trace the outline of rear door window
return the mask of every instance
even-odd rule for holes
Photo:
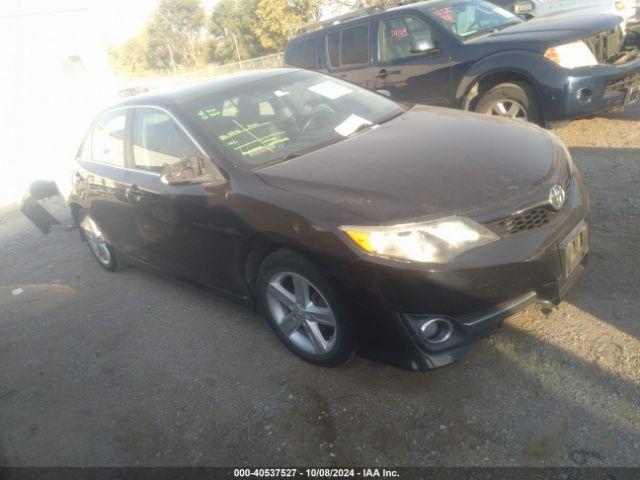
[[[368,24],[348,29],[342,30],[341,55],[341,66],[361,65],[369,63],[369,26]]]
[[[315,39],[311,39],[290,43],[286,50],[285,57],[285,63],[288,65],[304,68],[313,69],[317,69],[317,57],[316,52]]]
[[[136,108],[134,112],[132,133],[133,161],[133,167],[138,170],[142,170],[159,173],[164,165],[172,165],[185,158],[199,154],[197,148],[182,129],[169,114],[161,110],[150,108]]]
[[[92,140],[91,144],[92,160],[95,162],[122,167],[125,165],[124,154],[124,148],[126,128],[126,121],[127,111],[123,109],[107,112],[100,116],[96,123],[92,133]]]
[[[369,25],[365,24],[333,32],[327,35],[326,40],[327,56],[329,61],[329,65],[334,68],[367,65],[370,57],[369,36]]]

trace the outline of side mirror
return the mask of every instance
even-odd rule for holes
[[[175,185],[195,183],[199,183],[205,180],[204,177],[206,173],[203,164],[203,160],[196,156],[192,156],[183,159],[176,163],[171,165],[165,164],[161,171],[161,182],[166,185]]]
[[[535,10],[535,4],[530,0],[523,0],[515,3],[514,8],[514,14],[521,16],[527,14],[532,14]]]
[[[431,39],[426,39],[418,41],[414,44],[412,43],[411,53],[417,54],[420,53],[426,54],[427,53],[434,53],[440,50]]]

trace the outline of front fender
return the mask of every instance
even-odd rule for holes
[[[534,66],[541,58],[540,53],[523,50],[515,50],[513,51],[496,53],[483,58],[475,63],[464,72],[458,84],[455,94],[455,102],[460,108],[467,109],[469,100],[468,95],[472,88],[482,80],[490,76],[500,74],[515,74],[527,78],[537,93],[537,81],[530,73]]]

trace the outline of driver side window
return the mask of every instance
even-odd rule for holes
[[[424,54],[417,50],[420,45],[427,43],[435,45],[436,41],[432,34],[431,28],[428,24],[421,20],[412,16],[403,16],[380,21],[378,32],[378,40],[380,61],[384,62],[388,62],[415,57]]]
[[[133,128],[132,133],[133,165],[135,169],[156,172],[161,172],[163,165],[172,165],[187,157],[200,155],[197,149],[179,125],[165,112],[157,109],[147,108],[137,108],[134,112]]]

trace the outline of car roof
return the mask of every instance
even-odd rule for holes
[[[131,97],[113,106],[112,108],[127,107],[129,106],[157,104],[161,105],[172,104],[182,104],[187,103],[204,95],[208,95],[218,93],[235,87],[260,81],[278,76],[300,71],[303,70],[298,68],[283,68],[278,68],[264,69],[224,75],[207,80],[182,86],[166,88],[151,91]]]
[[[315,36],[313,35],[323,34],[330,30],[337,30],[349,25],[358,23],[370,18],[375,18],[391,12],[397,12],[407,10],[422,10],[427,6],[431,6],[447,2],[447,0],[425,0],[425,1],[392,6],[368,13],[366,8],[362,10],[362,15],[347,19],[333,25],[331,18],[320,23],[318,28],[300,34],[294,37],[289,43],[294,43]],[[354,15],[357,15],[358,11],[354,11]]]

